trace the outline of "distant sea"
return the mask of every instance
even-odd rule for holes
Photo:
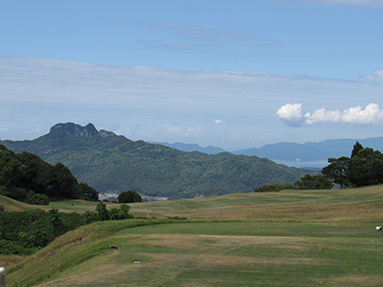
[[[292,161],[276,160],[272,160],[275,162],[279,164],[283,164],[290,167],[305,168],[317,170],[321,170],[321,169],[329,164],[327,160],[319,161],[302,161],[298,160]]]

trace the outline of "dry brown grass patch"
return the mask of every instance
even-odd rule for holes
[[[323,280],[335,286],[383,286],[383,277],[373,276],[362,276],[348,275],[350,276],[345,276],[333,278],[325,280]]]

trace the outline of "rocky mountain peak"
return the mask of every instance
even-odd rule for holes
[[[106,137],[115,136],[116,136],[116,134],[110,131],[104,130],[100,130],[99,133],[100,136],[104,138]]]
[[[84,127],[80,125],[72,123],[60,123],[55,125],[50,129],[50,133],[61,132],[62,132],[69,136],[75,136],[90,137],[94,136],[99,135],[99,133],[93,124],[89,123]]]

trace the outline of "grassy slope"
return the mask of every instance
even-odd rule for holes
[[[369,187],[343,190],[309,190],[305,191],[297,190],[287,190],[275,193],[259,193],[231,194],[218,197],[143,203],[131,204],[133,214],[137,214],[144,215],[148,213],[155,216],[189,216],[190,218],[219,219],[242,219],[265,220],[280,220],[284,221],[299,220],[354,221],[372,221],[381,220],[381,211],[383,207],[383,185]]]
[[[17,211],[27,211],[33,209],[42,209],[47,211],[53,208],[57,209],[61,212],[75,212],[82,213],[88,210],[94,211],[96,206],[99,202],[94,202],[82,200],[70,200],[58,202],[51,202],[48,206],[44,206],[32,205],[22,202],[0,195],[0,205],[4,206],[6,212]],[[112,203],[105,203],[110,207],[114,207],[119,205]]]
[[[171,224],[161,224],[170,220],[132,220],[96,223],[67,233],[36,254],[23,258],[0,256],[0,264],[7,267],[7,286],[31,286],[39,282],[43,286],[233,286],[383,286],[383,278],[381,274],[383,249],[382,233],[375,231],[374,226],[382,224],[383,194],[383,185],[358,189],[326,191],[285,191],[278,193],[248,194],[236,194],[213,198],[132,204],[132,213],[155,215],[205,215],[204,217],[224,220],[197,220],[204,216],[192,217],[190,221]],[[110,250],[111,245],[119,246],[119,250]],[[73,242],[81,236],[85,238],[80,242]],[[134,264],[132,260],[141,260],[141,264]],[[65,206],[69,210],[81,207]]]

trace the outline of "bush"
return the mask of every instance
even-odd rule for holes
[[[123,192],[119,194],[118,199],[119,202],[122,203],[129,203],[138,202],[142,202],[142,197],[136,192],[132,190],[128,190],[128,191]]]
[[[23,188],[15,187],[8,189],[8,197],[12,198],[16,200],[24,202],[26,197],[28,193],[26,192],[28,191]]]
[[[283,190],[291,189],[295,189],[294,186],[293,186],[289,184],[283,184],[275,183],[273,184],[266,184],[260,187],[254,188],[254,192],[277,192]]]
[[[110,209],[109,212],[109,216],[110,220],[114,220],[127,219],[132,217],[132,216],[128,214],[129,210],[130,210],[130,206],[124,204],[120,206],[120,209],[114,208]]]
[[[305,176],[301,177],[301,180],[294,183],[294,185],[297,189],[304,190],[325,189],[331,189],[334,185],[335,184],[323,175],[322,174],[318,175],[311,176],[310,174],[306,174]]]
[[[49,205],[49,199],[46,195],[37,193],[36,194],[32,191],[29,191],[29,192],[26,197],[25,200],[26,203],[36,205]]]
[[[97,206],[96,208],[96,212],[97,218],[99,221],[109,220],[109,213],[107,209],[106,210],[106,205],[104,203],[100,202]]]
[[[108,212],[106,205],[101,202],[96,206],[96,212],[87,211],[85,214],[74,213],[59,213],[57,209],[52,209],[48,212],[38,209],[25,212],[3,212],[4,207],[0,204],[0,254],[8,255],[12,254],[29,255],[34,253],[48,244],[56,238],[70,230],[76,229],[82,225],[91,223],[96,221],[100,221],[112,219],[117,220],[135,218],[128,213],[130,210],[130,206],[122,204],[119,209],[113,208]]]

